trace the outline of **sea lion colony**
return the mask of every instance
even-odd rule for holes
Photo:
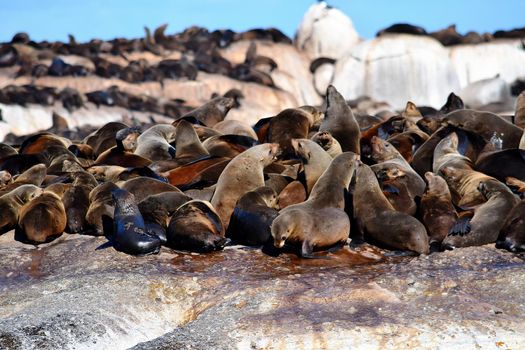
[[[117,250],[136,255],[157,253],[162,245],[176,249],[210,253],[232,243],[263,247],[269,255],[288,249],[304,257],[315,257],[318,250],[335,249],[349,243],[358,244],[365,241],[384,248],[422,254],[460,247],[493,243],[512,251],[525,250],[524,209],[525,176],[524,130],[495,114],[465,109],[459,96],[451,94],[441,110],[417,107],[409,101],[405,111],[393,116],[354,115],[348,103],[333,86],[328,86],[323,107],[303,106],[284,110],[274,117],[262,119],[254,127],[225,119],[234,99],[215,98],[174,120],[172,124],[157,124],[131,127],[119,122],[108,123],[82,138],[69,138],[66,130],[56,129],[27,136],[17,145],[0,144],[0,204],[2,208],[1,233],[14,229],[17,240],[33,244],[49,242],[65,232],[105,236]],[[521,120],[525,98],[523,93],[518,99],[514,120]]]

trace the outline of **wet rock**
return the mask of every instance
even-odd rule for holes
[[[360,349],[407,348],[432,349],[445,345],[449,348],[493,348],[497,342],[509,348],[518,348],[524,342],[525,282],[521,277],[525,269],[524,258],[489,246],[466,248],[422,257],[399,257],[366,245],[354,250],[347,248],[334,253],[326,253],[329,259],[301,259],[289,254],[273,257],[266,256],[257,249],[235,246],[210,254],[191,254],[162,248],[160,255],[136,258],[108,249],[96,249],[106,241],[101,237],[65,235],[53,242],[36,248],[13,241],[12,232],[0,237],[0,346],[7,349],[100,348],[123,349],[136,345],[135,349],[210,349],[251,348],[290,349],[294,348],[319,349],[355,348]]]

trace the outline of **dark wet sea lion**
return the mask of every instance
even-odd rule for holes
[[[227,229],[231,215],[236,203],[241,196],[246,193],[264,185],[263,168],[275,161],[279,151],[279,146],[276,144],[264,144],[255,146],[240,154],[230,161],[218,179],[216,190],[213,196],[211,203],[221,218],[224,228]]]
[[[219,216],[210,203],[205,201],[194,200],[186,203],[177,209],[170,221],[167,231],[167,243],[166,245],[175,249],[180,249],[199,252],[209,252],[223,249],[228,240],[224,236],[225,232]]]
[[[241,197],[237,203],[231,217],[230,224],[226,236],[230,238],[236,243],[251,246],[262,245],[268,242],[271,237],[271,225],[273,221],[278,215],[278,211],[274,209],[277,203],[277,194],[272,188],[264,186],[252,191],[248,192]]]
[[[64,206],[59,196],[52,192],[46,191],[39,196],[33,199],[21,207],[18,222],[19,232],[25,240],[34,244],[44,243],[52,240],[62,234],[66,227],[67,219]]]
[[[91,190],[89,194],[89,202],[90,204],[85,217],[87,224],[94,229],[89,231],[89,233],[99,236],[104,235],[104,222],[108,223],[109,219],[113,220],[114,210],[115,204],[111,192],[116,189],[118,189],[118,186],[112,182],[104,182]]]
[[[340,144],[343,151],[344,152],[350,151],[360,155],[360,131],[359,126],[350,108],[343,97],[336,89],[334,86],[330,85],[327,89],[326,98],[326,107],[325,116],[318,131],[328,131]]]
[[[362,238],[390,249],[407,250],[422,254],[428,253],[429,249],[428,237],[424,225],[414,218],[406,214],[402,213],[396,211],[383,194],[376,177],[373,171],[366,164],[360,164],[357,169],[353,208],[357,226]]]
[[[449,231],[459,217],[452,203],[452,199],[450,191],[446,182],[443,178],[431,172],[428,172],[424,175],[428,185],[426,190],[421,199],[420,206],[420,216],[427,229],[431,250],[439,250],[441,243],[448,234]]]
[[[111,240],[115,249],[131,255],[146,255],[159,253],[161,242],[159,238],[151,235],[146,232],[145,223],[136,203],[134,195],[122,189],[115,189],[111,192],[115,203],[114,218],[114,228]]]
[[[525,182],[525,150],[515,149],[506,149],[481,155],[478,159],[474,167],[479,171],[496,178],[501,181],[505,181],[506,177],[513,177]]]
[[[181,192],[178,188],[168,183],[155,179],[148,177],[137,177],[131,179],[124,182],[120,187],[121,188],[133,194],[137,203],[141,201],[148,196],[151,195],[170,191]]]
[[[525,199],[522,199],[519,203],[515,205],[507,216],[500,232],[496,245],[497,248],[502,248],[514,252],[525,251]]]
[[[21,207],[42,193],[42,190],[38,187],[30,184],[26,184],[18,187],[6,194],[0,197],[0,235],[14,228],[17,224]]]
[[[439,111],[443,114],[447,114],[456,110],[460,110],[465,108],[465,106],[463,100],[458,96],[452,92],[448,95],[446,103],[443,105]]]
[[[474,214],[468,225],[464,225],[465,229],[458,232],[452,228],[449,234],[443,241],[443,245],[448,248],[472,246],[477,246],[496,242],[501,229],[502,229],[507,216],[512,209],[518,202],[516,196],[502,183],[495,179],[490,179],[479,182],[478,188],[487,201],[474,210]]]
[[[218,97],[209,101],[203,105],[185,114],[180,118],[190,117],[194,117],[208,127],[212,127],[219,122],[223,120],[229,111],[234,105],[234,101],[232,98],[224,97]]]

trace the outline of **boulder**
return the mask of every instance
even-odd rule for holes
[[[312,60],[321,57],[327,57],[335,59],[339,59],[345,56],[360,40],[351,20],[344,13],[337,9],[329,6],[324,2],[320,2],[311,6],[305,14],[298,28],[294,41],[296,46],[307,54]]]
[[[376,100],[387,100],[395,109],[403,109],[407,101],[411,100],[418,105],[426,105],[438,108],[445,102],[450,92],[459,90],[459,81],[454,68],[448,56],[448,52],[439,42],[432,38],[402,34],[394,34],[383,36],[363,42],[354,47],[348,55],[336,63],[333,84],[348,99],[354,99],[360,96],[366,95]]]
[[[493,77],[495,78],[484,79],[471,83],[459,91],[459,95],[468,107],[474,109],[479,109],[484,106],[491,104],[498,103],[503,104],[511,100],[510,87],[508,83],[503,79],[499,77]]]

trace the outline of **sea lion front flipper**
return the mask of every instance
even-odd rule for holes
[[[313,248],[311,244],[306,240],[304,240],[301,249],[301,256],[302,258],[311,259],[319,259],[330,260],[330,258],[326,256],[317,256],[313,254]]]
[[[463,236],[467,234],[471,231],[471,227],[470,223],[471,217],[465,216],[458,218],[458,219],[450,229],[448,235],[449,236],[453,236],[458,235]]]

